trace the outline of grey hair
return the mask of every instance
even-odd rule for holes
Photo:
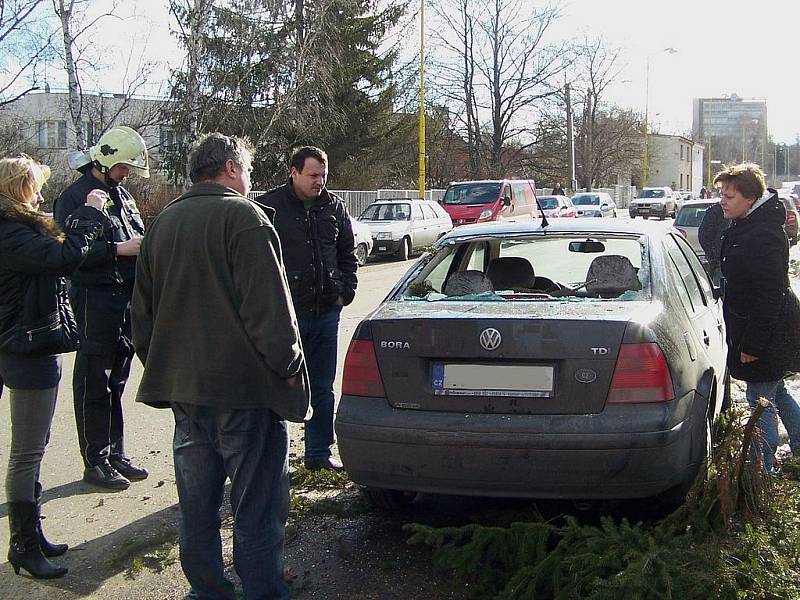
[[[192,182],[196,183],[213,179],[220,174],[228,160],[233,160],[240,168],[249,169],[252,163],[253,147],[247,139],[234,136],[226,136],[216,131],[202,136],[194,144],[189,155],[189,175]]]

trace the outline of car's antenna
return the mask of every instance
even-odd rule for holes
[[[531,180],[526,180],[533,193],[534,197],[536,201],[536,205],[540,212],[542,217],[541,225],[542,229],[547,228],[549,224],[543,209],[540,203],[537,195],[535,189],[531,183]]]

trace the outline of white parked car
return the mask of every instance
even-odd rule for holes
[[[617,217],[616,205],[612,197],[607,192],[581,192],[574,195],[571,199],[572,203],[577,211],[577,217]]]
[[[411,253],[430,246],[443,235],[453,228],[451,217],[437,202],[415,199],[387,199],[374,202],[368,206],[358,219],[371,229],[373,244],[372,255],[395,255],[401,260],[407,260]]]
[[[366,262],[372,250],[373,242],[371,231],[367,225],[350,216],[351,224],[354,236],[354,242],[355,254],[359,266],[363,266]]]

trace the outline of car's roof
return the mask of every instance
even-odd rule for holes
[[[369,205],[390,203],[405,202],[430,202],[419,198],[403,198],[399,197],[397,198],[383,198],[373,201]]]
[[[548,226],[544,231],[541,226],[541,219],[517,221],[512,220],[459,226],[444,236],[441,240],[455,240],[461,238],[467,238],[484,236],[523,235],[528,233],[539,234],[545,233],[562,234],[570,233],[591,234],[625,234],[659,236],[673,228],[668,223],[640,220],[608,219],[557,219],[549,222]]]
[[[512,182],[520,182],[535,181],[532,179],[492,179],[488,180],[478,180],[456,181],[450,182],[450,186],[462,185],[467,184],[492,183],[500,183],[505,181]]]
[[[695,206],[710,206],[719,202],[719,199],[697,199],[688,201],[683,204],[683,208],[687,208]]]

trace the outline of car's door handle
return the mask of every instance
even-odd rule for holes
[[[703,339],[704,343],[706,346],[710,345],[710,337],[706,331],[704,329],[703,334]]]

